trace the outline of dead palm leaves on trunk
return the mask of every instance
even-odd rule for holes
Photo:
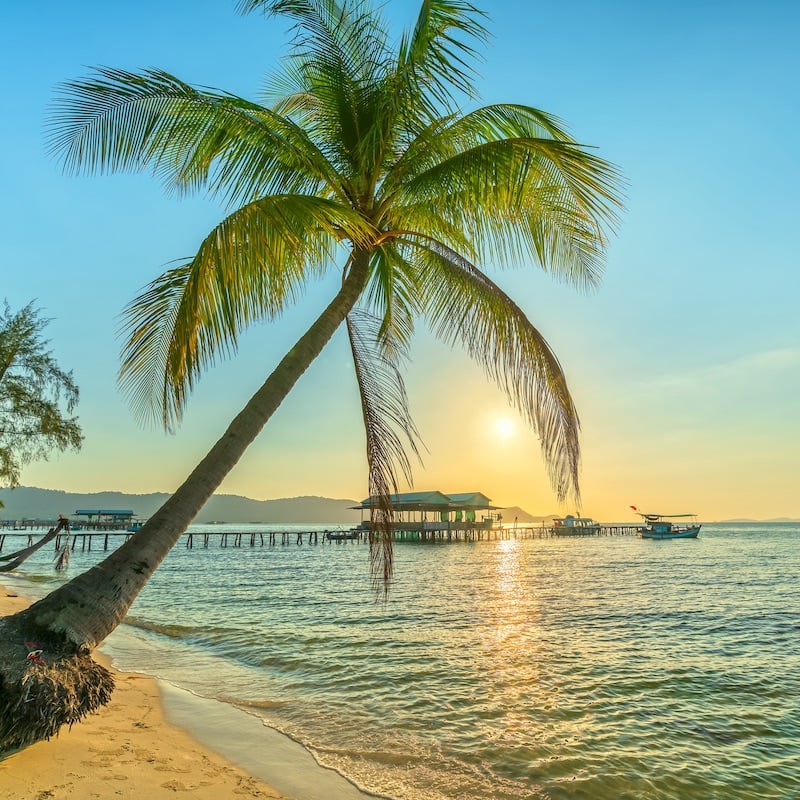
[[[109,671],[92,659],[91,654],[78,652],[72,644],[48,631],[23,624],[17,616],[0,619],[0,697],[0,756],[40,740],[46,740],[57,734],[62,725],[71,726],[109,701],[114,687],[113,677]]]

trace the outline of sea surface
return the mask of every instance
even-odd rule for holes
[[[539,798],[727,800],[800,798],[800,526],[789,524],[706,524],[697,540],[651,541],[625,536],[439,544],[397,543],[395,577],[387,601],[376,601],[368,573],[368,547],[360,542],[228,548],[177,545],[134,604],[116,646],[113,633],[109,649],[119,667],[153,674],[195,693],[242,707],[305,746],[321,764],[335,768],[365,791],[398,800],[469,800]],[[18,574],[41,592],[64,578],[55,574],[50,547],[24,564]],[[67,578],[102,555],[73,552]],[[192,526],[192,531],[267,531],[271,526]]]

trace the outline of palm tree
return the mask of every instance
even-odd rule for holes
[[[158,277],[126,308],[120,381],[135,410],[169,428],[179,422],[189,394],[203,369],[235,351],[240,334],[255,320],[272,320],[299,298],[308,278],[341,266],[340,289],[177,491],[134,537],[103,561],[23,612],[0,623],[4,643],[36,638],[61,672],[51,676],[20,666],[20,647],[0,647],[0,700],[12,710],[0,713],[0,751],[46,736],[107,700],[111,681],[87,655],[114,629],[150,576],[299,379],[344,322],[349,335],[365,422],[370,494],[379,498],[372,574],[386,585],[391,573],[390,496],[396,489],[399,471],[411,478],[407,448],[416,453],[417,433],[409,415],[400,370],[419,318],[444,342],[462,345],[509,397],[538,433],[556,495],[578,497],[579,421],[558,360],[523,312],[479,267],[489,263],[532,263],[582,287],[596,284],[618,201],[616,170],[572,139],[555,118],[530,106],[503,104],[460,110],[456,98],[474,102],[472,64],[486,36],[483,14],[465,0],[423,0],[415,26],[394,46],[385,22],[366,0],[240,0],[240,9],[287,17],[294,24],[293,48],[264,105],[218,91],[197,89],[164,72],[98,69],[91,78],[67,84],[53,121],[52,149],[72,171],[151,170],[179,193],[204,190],[224,201],[230,212],[206,237],[195,256]],[[52,707],[42,723],[27,712],[48,703]],[[51,699],[68,681],[70,702]]]

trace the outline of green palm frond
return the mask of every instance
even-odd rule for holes
[[[558,119],[534,108],[506,104],[485,106],[466,114],[454,113],[437,116],[416,133],[396,163],[392,165],[384,181],[383,190],[385,195],[392,196],[410,180],[425,173],[452,158],[487,143],[521,138],[536,139],[549,139],[575,144],[566,132]],[[509,125],[509,117],[515,124]]]
[[[314,193],[326,187],[328,192],[339,192],[338,176],[302,130],[282,116],[233,95],[197,89],[158,69],[136,73],[100,67],[92,77],[63,84],[50,123],[49,148],[68,170],[92,172],[140,171],[150,168],[171,189],[188,192],[204,187],[230,205],[247,202],[260,195],[272,193]]]
[[[610,221],[611,210],[597,207],[598,200],[586,196],[586,182],[594,179],[592,172],[597,170],[596,183],[604,180],[603,162],[585,154],[577,154],[568,146],[547,140],[515,140],[488,143],[453,157],[409,181],[399,194],[407,193],[409,204],[399,195],[396,202],[405,209],[401,217],[409,228],[438,230],[435,235],[440,239],[448,228],[459,231],[459,239],[451,242],[458,249],[466,236],[470,241],[480,261],[495,261],[500,266],[534,260],[545,269],[576,283],[595,284],[601,272],[606,240],[605,231]],[[425,213],[439,219],[423,226]]]
[[[461,345],[503,391],[538,434],[552,486],[561,502],[571,493],[579,504],[579,420],[559,362],[538,330],[533,326],[519,307],[497,286],[470,263],[442,245],[431,244],[419,248],[418,256],[427,317],[435,334],[451,346]]]
[[[517,105],[498,105],[482,108],[462,117],[451,116],[425,129],[389,173],[382,186],[382,206],[397,227],[424,231],[477,261],[495,260],[499,266],[531,261],[578,286],[596,286],[602,271],[607,231],[613,231],[622,202],[618,190],[619,176],[615,167],[572,140],[557,119],[534,108]]]
[[[460,0],[423,0],[413,33],[403,37],[399,48],[398,71],[402,82],[407,82],[413,86],[413,94],[431,111],[431,117],[435,116],[434,104],[438,103],[444,110],[454,106],[454,92],[460,92],[469,97],[476,97],[475,84],[477,75],[472,65],[479,53],[470,42],[482,45],[488,40],[488,32],[482,23],[486,16],[471,3]]]
[[[338,3],[334,0],[273,0],[269,2],[248,2],[239,5],[246,11],[261,8],[267,13],[287,16],[295,22],[295,34],[291,54],[282,73],[275,80],[283,95],[274,107],[281,114],[294,115],[340,172],[354,178],[351,197],[364,196],[363,182],[368,183],[374,172],[374,165],[380,162],[382,147],[385,142],[386,104],[392,94],[386,87],[391,52],[386,29],[379,15],[365,2]]]
[[[399,362],[407,358],[407,349],[400,343],[388,348],[383,342],[385,338],[381,320],[365,311],[356,309],[348,315],[347,326],[366,426],[370,462],[381,475],[385,476],[381,481],[396,493],[398,470],[409,484],[413,482],[412,471],[403,441],[419,459],[419,434],[409,412],[406,390],[399,368]]]
[[[386,353],[396,359],[403,357],[410,346],[414,330],[414,317],[420,313],[416,272],[392,241],[376,248],[373,254],[371,279],[365,292],[363,303],[382,319],[377,339]]]
[[[156,421],[169,431],[181,416],[181,406],[175,403],[169,390],[169,377],[166,370],[175,333],[175,322],[184,293],[191,276],[191,260],[165,272],[155,280],[123,310],[123,325],[119,334],[125,338],[122,354],[122,361],[118,376],[119,385],[128,398],[135,415],[141,419]]]
[[[366,437],[370,497],[378,499],[377,505],[371,510],[371,518],[374,528],[370,536],[370,563],[375,586],[387,590],[392,571],[392,523],[395,517],[389,497],[398,492],[398,471],[402,472],[407,482],[412,483],[412,470],[404,444],[419,458],[419,434],[410,416],[404,383],[394,358],[387,355],[387,348],[378,345],[383,334],[380,320],[362,311],[355,310],[347,317],[347,327],[360,397]],[[395,351],[404,349],[399,346],[391,349]]]
[[[258,10],[267,15],[284,16],[293,21],[292,59],[309,69],[313,63],[324,64],[326,72],[338,72],[349,77],[353,83],[366,83],[374,77],[375,53],[386,53],[387,33],[381,15],[364,1],[342,3],[337,0],[241,0],[237,6],[243,14]]]
[[[344,238],[357,243],[366,242],[373,233],[361,216],[328,200],[302,196],[265,197],[232,213],[208,235],[193,259],[156,279],[123,310],[123,348],[119,382],[136,413],[142,418],[159,420],[169,430],[180,418],[188,396],[202,370],[236,351],[239,334],[257,319],[272,319],[297,299],[309,273],[332,261],[338,242]]]

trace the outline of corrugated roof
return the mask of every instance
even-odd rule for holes
[[[433,511],[454,510],[470,508],[481,509],[495,508],[490,505],[491,501],[487,496],[479,492],[453,494],[447,495],[439,491],[433,491],[402,493],[391,495],[391,502],[395,511]],[[359,508],[366,509],[378,504],[374,497],[364,499]]]
[[[446,504],[450,502],[450,497],[436,490],[432,491],[403,493],[391,495],[392,503],[433,503]],[[372,498],[366,498],[361,504],[368,504]]]
[[[473,506],[481,508],[487,507],[491,502],[490,498],[479,492],[473,492],[469,493],[448,494],[451,502],[466,506]]]
[[[112,510],[94,509],[88,510],[84,509],[80,509],[73,512],[77,515],[95,515],[118,516],[122,517],[127,516],[132,516],[134,512],[131,510]]]

